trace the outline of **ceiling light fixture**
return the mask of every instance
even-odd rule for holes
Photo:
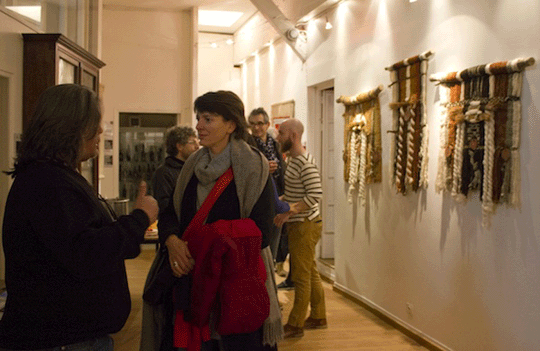
[[[332,29],[333,28],[332,24],[328,21],[328,18],[326,18],[326,22],[325,29],[328,30]]]
[[[217,43],[213,42],[212,44],[211,42],[211,47],[213,48],[217,48],[218,47]]]
[[[297,39],[299,35],[299,33],[298,29],[294,28],[289,28],[285,33],[288,40],[293,41]]]
[[[232,39],[227,39],[226,42],[227,45],[232,45],[234,42],[234,40]]]

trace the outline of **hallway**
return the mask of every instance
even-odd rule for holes
[[[365,309],[333,290],[330,284],[324,283],[326,298],[329,328],[321,330],[307,330],[302,338],[282,341],[279,346],[279,351],[347,350],[351,351],[374,350],[397,350],[402,351],[427,350]],[[126,261],[132,300],[132,311],[122,331],[114,335],[115,351],[138,351],[140,338],[140,327],[142,312],[141,298],[146,275],[154,257],[154,245],[144,245],[141,255],[136,259]],[[284,321],[291,308],[294,291],[283,291],[279,290],[279,299],[284,305]]]

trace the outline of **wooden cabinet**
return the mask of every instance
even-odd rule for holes
[[[23,34],[24,43],[23,82],[23,130],[28,126],[33,114],[38,100],[42,92],[47,88],[54,85],[69,83],[84,85],[99,94],[99,70],[106,64],[96,57],[61,34]],[[95,158],[84,162],[80,166],[81,174],[98,190],[98,160]]]

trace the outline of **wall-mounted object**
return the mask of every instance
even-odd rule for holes
[[[294,118],[295,103],[294,100],[290,100],[284,102],[272,104],[271,107],[271,125],[275,130],[279,129],[279,125],[288,119]]]
[[[33,34],[22,34],[24,42],[23,69],[23,130],[28,126],[40,96],[45,89],[51,86],[69,83],[83,85],[99,94],[100,69],[106,64],[96,57],[61,34]],[[80,172],[93,186],[98,191],[98,159],[94,158],[84,162],[80,166]]]
[[[382,84],[380,86],[370,91],[349,97],[341,96],[337,99],[337,103],[343,103],[345,107],[345,111],[343,115],[345,119],[344,138],[344,151],[343,158],[345,163],[344,172],[344,178],[349,184],[348,197],[348,202],[352,204],[354,192],[357,191],[363,205],[365,205],[366,195],[366,184],[381,182],[382,174],[382,166],[381,121],[379,95],[383,88]]]
[[[421,54],[396,63],[385,69],[391,72],[392,101],[389,106],[393,111],[393,138],[391,145],[391,179],[398,192],[404,195],[411,191],[417,192],[419,188],[427,188],[428,181],[427,172],[428,156],[427,152],[428,138],[428,133],[426,113],[426,95],[428,60],[433,54],[430,50]]]
[[[512,207],[520,207],[520,156],[519,152],[521,121],[521,95],[524,69],[534,64],[534,58],[530,57],[476,66],[458,72],[442,73],[430,76],[430,80],[439,83],[441,87],[440,102],[445,109],[441,120],[439,161],[436,187],[437,191],[449,191],[457,201],[464,201],[471,191],[479,190],[482,203],[482,226],[487,227],[497,204],[506,204]]]

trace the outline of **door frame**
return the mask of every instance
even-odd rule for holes
[[[325,210],[326,201],[328,200],[330,191],[335,193],[335,189],[330,190],[326,180],[331,176],[335,178],[335,171],[326,166],[324,154],[325,156],[330,148],[323,147],[324,140],[330,140],[333,144],[334,159],[337,151],[335,140],[335,131],[330,133],[333,135],[324,134],[328,132],[323,125],[323,93],[325,90],[334,89],[334,78],[308,87],[308,121],[307,150],[313,155],[320,170],[323,190],[323,198],[321,202],[321,211],[323,219],[323,231],[321,240],[317,246],[316,255],[318,259],[331,258],[335,258],[335,224],[330,228],[328,227],[329,223],[334,223],[334,220],[328,220]],[[333,267],[325,265],[319,265],[322,274],[330,278],[334,277]],[[333,120],[335,125],[335,120],[334,107],[331,107]]]

